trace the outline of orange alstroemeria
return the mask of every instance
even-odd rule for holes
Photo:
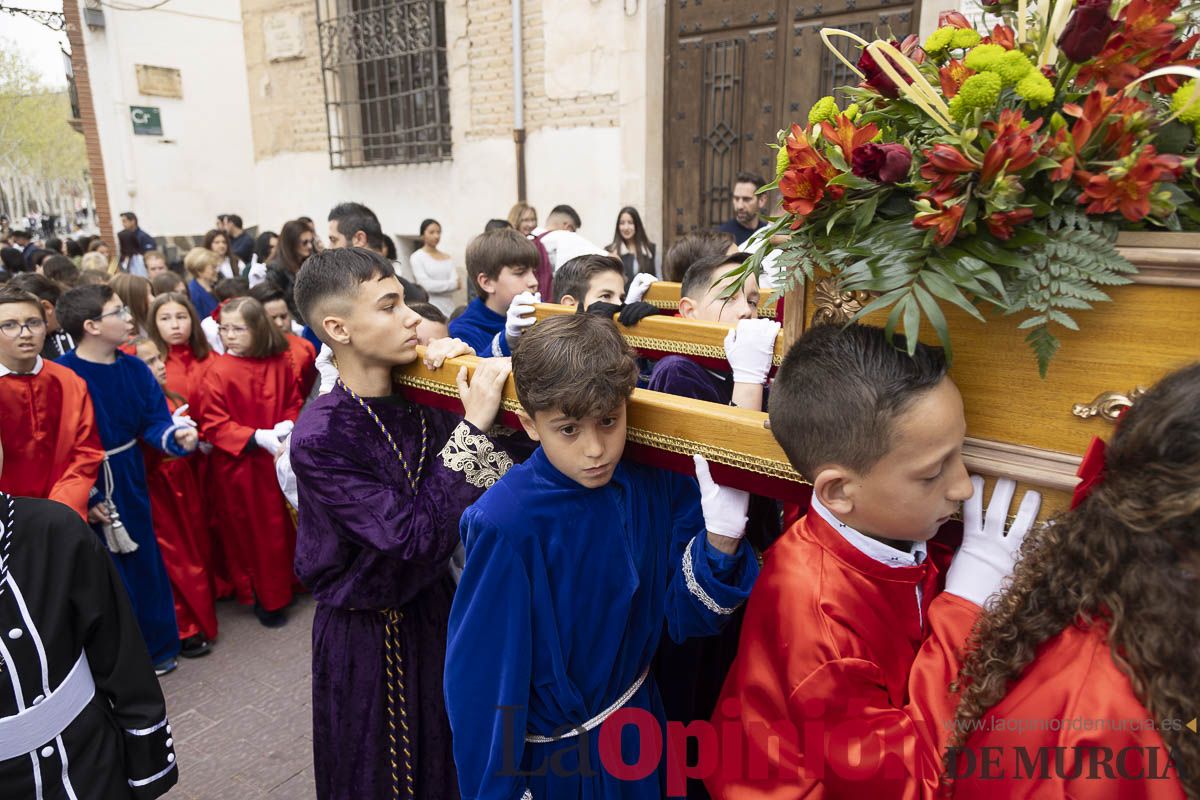
[[[790,164],[781,177],[779,184],[784,209],[795,216],[792,225],[793,229],[799,228],[824,197],[828,196],[832,199],[839,199],[845,191],[841,186],[828,186],[828,181],[840,173],[809,141],[807,131],[794,123],[785,144]]]
[[[822,121],[821,127],[824,138],[838,146],[847,162],[849,163],[855,148],[872,140],[880,131],[874,123],[868,123],[860,128],[856,127],[845,114],[840,114],[832,121]]]
[[[975,71],[967,67],[960,61],[952,58],[947,64],[939,69],[939,79],[944,97],[948,100],[956,96],[961,86],[966,79],[975,74]]]
[[[987,43],[996,44],[1001,46],[1008,50],[1015,49],[1015,33],[1011,27],[1001,24],[996,24],[990,35],[982,38],[981,43]]]
[[[1153,146],[1147,145],[1140,153],[1132,165],[1121,175],[1077,173],[1077,180],[1082,184],[1083,192],[1078,200],[1080,204],[1087,204],[1085,212],[1089,214],[1101,214],[1119,211],[1127,220],[1137,222],[1150,213],[1150,196],[1155,185],[1162,181],[1174,182],[1182,172],[1182,159],[1176,155],[1158,154]]]
[[[994,139],[985,154],[981,171],[981,183],[986,186],[1002,170],[1009,174],[1019,172],[1032,164],[1038,157],[1038,147],[1035,143],[1034,135],[1040,127],[1043,120],[1039,118],[1032,123],[1025,123],[1021,112],[1013,109],[1001,110],[998,121],[986,121],[982,127],[994,133]]]
[[[915,214],[913,221],[913,226],[919,229],[936,229],[935,240],[935,246],[944,247],[950,244],[955,238],[965,210],[962,204],[941,207],[935,211]]]
[[[1013,226],[1026,223],[1032,219],[1034,214],[1031,208],[1019,208],[1014,210],[1003,212],[993,212],[986,220],[990,232],[997,238],[1003,240],[1008,240],[1014,233]]]
[[[1177,0],[1133,0],[1117,14],[1118,28],[1100,52],[1091,60],[1083,64],[1075,80],[1076,86],[1084,86],[1092,82],[1103,82],[1120,90],[1153,67],[1164,66],[1168,63],[1161,60],[1164,54],[1174,52],[1178,30],[1175,24],[1167,20],[1179,5]],[[1180,56],[1189,54],[1187,49]]]

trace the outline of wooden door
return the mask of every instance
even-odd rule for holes
[[[835,87],[855,78],[824,46],[818,33],[822,27],[845,27],[868,39],[876,35],[902,38],[915,27],[919,0],[909,4],[890,0],[668,0],[664,121],[664,247],[686,232],[713,227],[732,217],[731,186],[738,171],[751,171],[771,180],[774,160],[768,144],[774,142],[777,132],[794,121],[803,123],[810,105]]]

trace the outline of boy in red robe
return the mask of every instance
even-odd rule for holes
[[[966,426],[959,392],[947,376],[942,350],[918,344],[913,358],[905,354],[902,336],[893,345],[877,327],[828,325],[810,329],[790,350],[773,384],[769,407],[771,427],[793,466],[814,484],[810,510],[768,550],[762,574],[747,604],[737,658],[726,681],[714,720],[722,734],[721,754],[704,780],[713,796],[730,799],[844,797],[912,798],[932,796],[942,775],[938,743],[919,739],[930,703],[945,696],[954,648],[964,644],[974,617],[957,604],[936,601],[950,553],[940,540],[930,541],[964,501],[982,491],[969,479],[961,455]],[[1015,552],[1037,513],[1040,497],[1030,491],[1007,537],[1002,536],[1014,485],[999,485],[985,521],[973,512],[965,521],[963,543],[944,577],[945,591],[981,604],[1012,570]]]
[[[0,286],[0,436],[8,445],[7,459],[0,480],[0,490],[19,496],[46,498],[65,504],[86,520],[89,493],[95,483],[103,454],[87,384],[70,370],[40,357],[47,331],[45,312],[37,297],[14,288]]]

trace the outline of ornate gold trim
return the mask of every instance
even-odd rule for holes
[[[459,423],[454,429],[449,440],[440,453],[443,465],[449,470],[462,474],[467,483],[477,488],[491,488],[514,464],[508,453],[503,450],[497,450],[492,442],[485,435],[472,433],[469,425],[465,421]]]
[[[627,439],[636,443],[683,455],[699,454],[709,461],[713,461],[745,471],[785,480],[800,485],[809,485],[809,482],[797,473],[787,461],[782,462],[746,454],[696,440],[683,438],[635,427],[628,427],[627,432]]]
[[[812,316],[812,325],[847,323],[857,313],[873,299],[874,293],[866,291],[838,291],[836,278],[826,277],[817,281],[814,286],[814,308]]]
[[[1072,414],[1083,419],[1089,419],[1097,416],[1108,422],[1116,422],[1124,410],[1130,407],[1147,392],[1147,388],[1143,386],[1138,386],[1124,394],[1114,391],[1107,391],[1100,394],[1089,403],[1075,403],[1072,408]]]

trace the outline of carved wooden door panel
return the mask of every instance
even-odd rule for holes
[[[854,76],[831,54],[826,52],[818,34],[821,27],[848,27],[868,39],[877,33],[902,38],[915,23],[916,6],[891,0],[668,0],[664,120],[664,247],[685,233],[718,225],[732,216],[731,194],[733,179],[739,171],[751,171],[771,180],[774,160],[766,145],[774,141],[777,131],[793,121],[801,121],[814,101]]]

